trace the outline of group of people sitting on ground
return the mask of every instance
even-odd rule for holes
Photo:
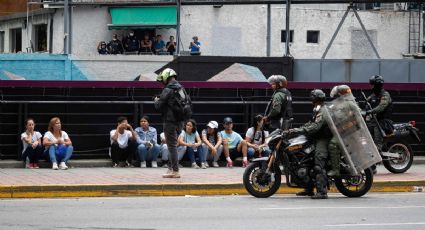
[[[52,169],[56,170],[60,169],[64,170],[68,169],[67,162],[71,157],[73,152],[73,148],[71,140],[66,132],[61,129],[61,120],[57,117],[53,117],[50,121],[48,127],[48,131],[43,135],[39,132],[35,130],[35,121],[31,118],[26,119],[25,124],[25,131],[21,135],[22,144],[23,144],[22,156],[24,160],[26,168],[39,168],[38,161],[41,157],[49,158],[52,163]]]
[[[99,54],[103,55],[112,54],[145,54],[168,55],[173,55],[176,51],[176,43],[173,36],[169,36],[169,40],[166,44],[162,39],[162,36],[159,34],[150,39],[150,34],[145,34],[142,40],[138,39],[134,33],[134,31],[130,31],[128,35],[122,41],[119,39],[117,34],[114,34],[111,41],[108,44],[104,41],[99,42],[97,49]]]
[[[223,153],[228,167],[233,167],[233,162],[237,157],[242,157],[242,166],[247,167],[249,158],[268,156],[271,150],[265,145],[265,139],[268,135],[267,131],[263,130],[263,115],[255,116],[253,126],[248,129],[245,135],[245,139],[238,133],[233,130],[233,120],[229,117],[224,118],[223,123],[224,130],[219,131],[219,125],[217,121],[209,121],[204,129],[198,131],[197,123],[193,118],[185,122],[184,127],[178,137],[177,151],[179,163],[186,156],[190,162],[192,168],[199,169],[205,169],[209,167],[219,167],[218,161]],[[140,161],[140,168],[147,168],[149,163],[152,168],[158,168],[158,158],[162,163],[163,167],[167,167],[170,154],[166,142],[164,133],[159,134],[160,142],[157,141],[157,130],[149,124],[150,120],[148,116],[143,116],[140,120],[140,126],[134,129],[128,122],[127,117],[119,117],[117,120],[117,127],[110,132],[110,140],[111,144],[110,153],[113,167],[130,167],[133,160]],[[207,162],[210,161],[211,165]]]
[[[159,34],[151,38],[147,32],[141,40],[135,35],[134,31],[130,31],[128,35],[121,40],[119,38],[117,34],[112,35],[112,40],[108,42],[102,41],[98,43],[97,50],[100,55],[117,54],[145,54],[168,55],[174,55],[176,51],[177,47],[174,36],[170,36],[168,42],[166,43],[162,40],[162,36]],[[190,54],[193,55],[200,55],[201,44],[198,40],[198,36],[194,36],[191,41],[189,46]]]

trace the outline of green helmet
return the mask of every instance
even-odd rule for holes
[[[177,75],[175,71],[174,70],[170,68],[167,68],[163,70],[157,77],[157,81],[161,82],[166,83],[170,77],[177,77]]]

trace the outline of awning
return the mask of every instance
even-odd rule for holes
[[[108,24],[108,29],[144,29],[167,28],[176,28],[177,22],[177,10],[175,6],[165,6],[163,7],[142,7],[114,8],[110,8],[110,12],[112,19],[112,24]]]

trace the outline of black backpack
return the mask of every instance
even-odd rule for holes
[[[192,114],[192,104],[191,100],[189,96],[184,89],[185,88],[181,88],[179,89],[175,89],[173,90],[174,94],[174,99],[171,108],[175,117],[177,121],[185,121],[191,118]]]

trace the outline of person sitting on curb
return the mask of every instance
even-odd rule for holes
[[[44,134],[43,141],[43,145],[44,145],[52,163],[52,169],[56,170],[59,169],[65,170],[69,168],[65,163],[72,157],[73,148],[71,140],[66,132],[61,130],[61,120],[57,117],[53,117],[50,121],[48,127],[48,131]],[[60,163],[58,168],[58,162]]]
[[[247,153],[247,146],[246,142],[241,136],[241,135],[234,131],[233,130],[233,122],[232,118],[228,117],[226,117],[223,122],[224,128],[224,130],[220,132],[220,136],[222,137],[223,148],[227,163],[227,167],[231,168],[232,166],[233,168],[233,163],[232,159],[234,159],[238,157],[242,154],[243,158],[242,167],[246,167],[249,163],[248,164]]]
[[[134,148],[134,143],[136,142],[137,136],[136,132],[134,131],[132,127],[128,122],[126,117],[119,117],[117,120],[117,128],[110,131],[110,141],[111,145],[110,149],[110,153],[112,160],[112,166],[115,167],[121,166],[120,167],[130,166],[129,159],[133,152]]]
[[[262,115],[258,115],[254,117],[254,119],[253,126],[248,129],[245,136],[245,139],[247,143],[248,149],[248,157],[252,158],[253,157],[255,156],[262,157],[268,156],[271,152],[271,151],[265,143],[265,138],[267,138],[269,134],[268,131],[263,130],[263,126],[264,120]]]
[[[201,147],[202,142],[198,132],[197,131],[196,123],[194,119],[189,119],[186,123],[184,129],[179,136],[178,141],[179,146],[178,149],[178,153],[182,153],[182,152],[187,154],[191,162],[192,168],[198,169],[200,168],[196,162],[195,154],[197,155],[201,163],[201,169],[207,169],[205,162],[206,162],[205,157],[205,153],[204,155],[203,150]]]
[[[206,129],[202,130],[202,142],[203,153],[206,154],[206,160],[213,160],[212,164],[214,168],[215,167],[219,167],[218,162],[219,159],[223,151],[222,140],[222,139],[218,132],[218,123],[215,121],[210,121],[207,125]],[[204,164],[208,167],[209,166],[207,162]]]
[[[38,163],[38,158],[42,156],[43,152],[43,150],[41,138],[42,136],[40,132],[34,130],[35,126],[35,121],[31,118],[29,118],[25,120],[25,130],[26,131],[21,134],[22,145],[23,143],[22,158],[24,162],[25,163],[29,158],[29,163],[24,165],[27,168],[39,168]]]
[[[157,130],[153,127],[149,126],[149,120],[150,120],[148,116],[143,116],[140,120],[140,127],[136,128],[135,131],[137,134],[137,145],[138,143],[137,152],[141,163],[140,168],[146,168],[146,160],[151,161],[152,168],[157,168],[157,159],[160,151],[160,147],[157,143]]]

